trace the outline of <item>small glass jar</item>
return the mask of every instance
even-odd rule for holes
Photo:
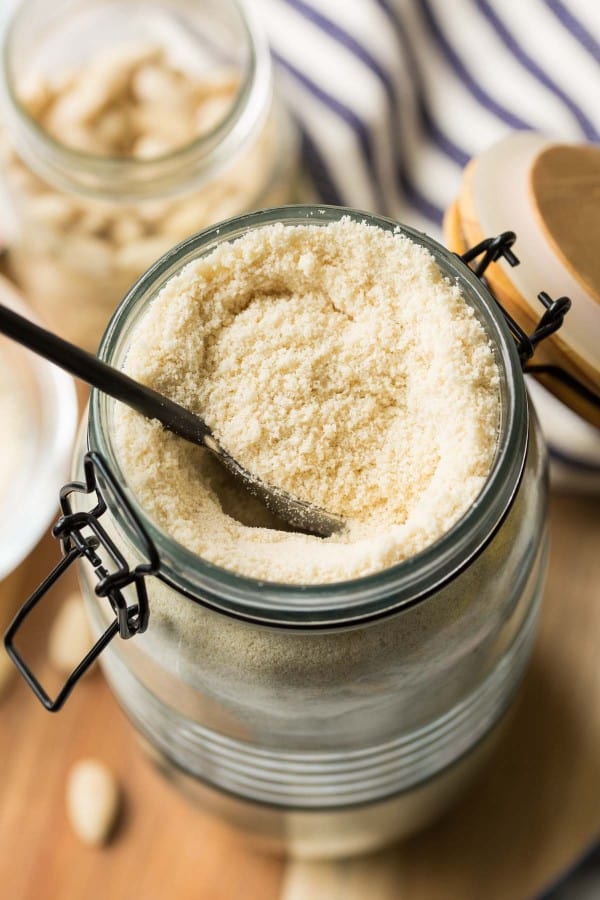
[[[3,51],[5,84],[4,191],[9,201],[3,229],[9,236],[9,265],[11,273],[46,320],[67,337],[93,350],[118,302],[141,273],[175,243],[219,220],[258,208],[295,200],[297,177],[297,142],[292,124],[273,91],[271,60],[266,40],[249,7],[234,0],[160,0],[149,7],[134,0],[107,3],[102,0],[22,0],[7,30]],[[99,155],[82,126],[70,119],[58,139],[42,127],[35,113],[43,108],[49,84],[75,84],[89,62],[108,50],[116,54],[104,77],[117,81],[118,66],[126,65],[127,52],[144,54],[144,47],[150,54],[159,47],[181,71],[189,72],[209,94],[209,104],[200,109],[212,118],[203,135],[147,157]],[[160,129],[159,141],[168,141],[181,120],[162,104],[146,108],[154,114],[150,126]],[[227,102],[215,94],[219,84],[235,85]],[[110,128],[125,127],[114,114]],[[145,91],[158,89],[148,78]],[[72,102],[68,114],[76,120]]]
[[[115,446],[114,400],[92,393],[87,432],[82,434],[76,468],[80,478],[87,451],[103,462],[97,474],[107,508],[102,520],[106,533],[128,560],[158,574],[145,578],[149,607],[149,629],[134,640],[113,640],[102,658],[105,674],[117,698],[167,775],[203,803],[267,847],[300,856],[325,857],[369,851],[419,828],[443,811],[475,773],[515,694],[531,652],[546,565],[547,546],[545,457],[537,424],[528,405],[517,349],[500,309],[468,266],[425,235],[401,228],[411,239],[429,249],[443,273],[460,284],[464,297],[488,333],[500,372],[501,417],[494,463],[481,495],[451,531],[414,558],[365,578],[322,586],[297,586],[260,582],[216,567],[182,547],[150,521],[128,486]],[[137,323],[163,286],[191,261],[248,232],[269,223],[325,225],[347,215],[389,231],[400,228],[395,221],[328,207],[289,207],[239,218],[207,231],[177,247],[140,280],[120,306],[103,338],[99,355],[113,366],[122,366]],[[95,633],[115,632],[115,608],[97,593],[99,572],[84,561],[80,578]],[[126,595],[135,609],[135,592]]]

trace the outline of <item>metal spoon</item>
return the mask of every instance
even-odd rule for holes
[[[148,418],[157,419],[170,431],[194,444],[206,447],[246,490],[254,495],[279,518],[298,530],[321,536],[329,536],[345,528],[344,521],[305,501],[295,498],[279,488],[262,481],[239,464],[218,442],[205,422],[193,413],[148,387],[137,382],[122,372],[100,361],[97,357],[44,329],[6,307],[0,304],[0,332],[101,391],[124,403]]]

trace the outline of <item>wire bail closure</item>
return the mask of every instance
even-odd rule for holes
[[[52,713],[60,710],[76,684],[116,635],[128,639],[147,630],[149,619],[149,611],[145,577],[155,575],[159,571],[160,561],[157,550],[123,492],[112,476],[104,460],[99,454],[91,452],[84,457],[85,482],[75,482],[65,485],[60,492],[61,515],[53,529],[53,536],[61,542],[63,558],[26,602],[13,621],[6,634],[4,642],[8,655],[44,707]],[[98,581],[94,590],[97,596],[108,600],[115,618],[68,678],[56,697],[52,700],[15,647],[15,639],[25,620],[42,599],[71,566],[78,559],[85,559],[92,567]],[[102,487],[111,492],[119,504],[119,508],[136,532],[148,561],[138,565],[132,570],[121,552],[99,521],[108,508],[101,492]],[[72,499],[75,494],[95,495],[96,503],[90,511],[73,511]],[[129,606],[123,591],[131,585],[135,589],[136,602]],[[107,555],[111,571],[99,552],[100,548]]]
[[[564,319],[572,304],[570,298],[563,296],[554,301],[546,292],[542,291],[537,295],[546,310],[532,334],[528,335],[500,303],[496,300],[506,320],[517,346],[517,350],[524,372],[527,363],[534,354],[537,345],[555,332],[562,326]],[[482,278],[490,264],[504,258],[512,268],[520,264],[512,249],[516,239],[516,233],[507,230],[496,237],[485,239],[459,257],[467,264],[481,256],[482,258],[473,270],[477,277]]]
[[[548,376],[566,386],[586,402],[600,409],[600,396],[559,365],[529,363],[538,345],[561,328],[565,317],[572,305],[570,298],[563,296],[554,300],[543,290],[537,295],[545,310],[537,326],[529,336],[490,291],[502,313],[515,340],[523,372],[527,374]],[[482,257],[472,270],[476,276],[484,280],[485,272],[490,264],[504,258],[512,268],[520,263],[512,248],[516,240],[516,234],[510,230],[491,238],[485,239],[458,257],[467,265],[480,257]]]

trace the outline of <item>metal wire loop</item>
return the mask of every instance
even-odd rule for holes
[[[545,312],[531,335],[527,334],[523,329],[495,297],[496,303],[500,308],[517,345],[517,351],[523,367],[533,355],[538,344],[555,332],[562,326],[565,316],[571,306],[571,300],[564,296],[554,301],[546,292],[538,293],[538,298],[545,308]],[[480,257],[482,258],[472,270],[482,280],[490,264],[504,258],[513,268],[520,263],[512,248],[516,240],[516,233],[507,230],[495,237],[485,239],[464,253],[460,257],[467,265]]]
[[[519,264],[519,260],[511,249],[516,241],[516,234],[510,230],[491,238],[484,239],[459,257],[467,264],[481,256],[483,257],[473,270],[477,277],[482,278],[490,263],[498,261],[502,256],[513,268]]]
[[[15,618],[5,636],[5,647],[11,659],[45,708],[54,712],[60,709],[78,681],[116,635],[126,640],[145,631],[149,621],[149,608],[145,577],[156,574],[160,567],[159,556],[145,529],[100,455],[89,452],[84,459],[85,482],[73,482],[64,486],[60,493],[61,515],[53,529],[53,536],[60,540],[64,557],[26,602]],[[97,596],[108,600],[115,618],[68,678],[56,697],[51,699],[15,646],[15,639],[25,620],[41,600],[74,562],[84,558],[91,566],[97,579],[95,590]],[[111,493],[116,498],[121,512],[135,528],[140,546],[144,549],[147,561],[131,569],[123,555],[98,520],[107,509],[106,496]],[[79,495],[95,495],[95,506],[89,511],[73,510],[73,497]],[[135,589],[135,603],[129,605],[123,590],[131,586]]]
[[[502,305],[491,291],[493,297],[503,314],[516,344],[523,371],[535,375],[544,375],[558,382],[576,394],[586,403],[600,409],[600,395],[592,390],[573,375],[558,365],[548,364],[529,364],[538,345],[560,329],[572,304],[570,298],[563,296],[554,300],[544,290],[537,295],[545,310],[538,324],[529,336],[518,323]],[[485,281],[484,275],[489,265],[503,258],[513,267],[520,263],[512,249],[517,237],[514,232],[506,231],[493,238],[487,238],[458,257],[468,265],[481,257],[476,266],[472,269],[477,276]]]

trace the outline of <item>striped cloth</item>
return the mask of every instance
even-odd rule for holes
[[[537,130],[557,139],[600,143],[600,0],[249,0],[263,15],[277,65],[280,84],[301,129],[304,161],[321,200],[386,214],[440,238],[443,213],[458,193],[462,170],[470,158],[513,130]],[[535,387],[535,402],[552,454],[554,485],[589,492],[600,492],[600,432],[569,413],[540,387]]]
[[[304,158],[322,201],[353,206],[390,215],[439,237],[443,211],[457,194],[462,169],[470,157],[513,130],[540,130],[556,138],[600,142],[600,3],[595,0],[375,0],[251,0],[264,14],[284,93],[302,128]]]

